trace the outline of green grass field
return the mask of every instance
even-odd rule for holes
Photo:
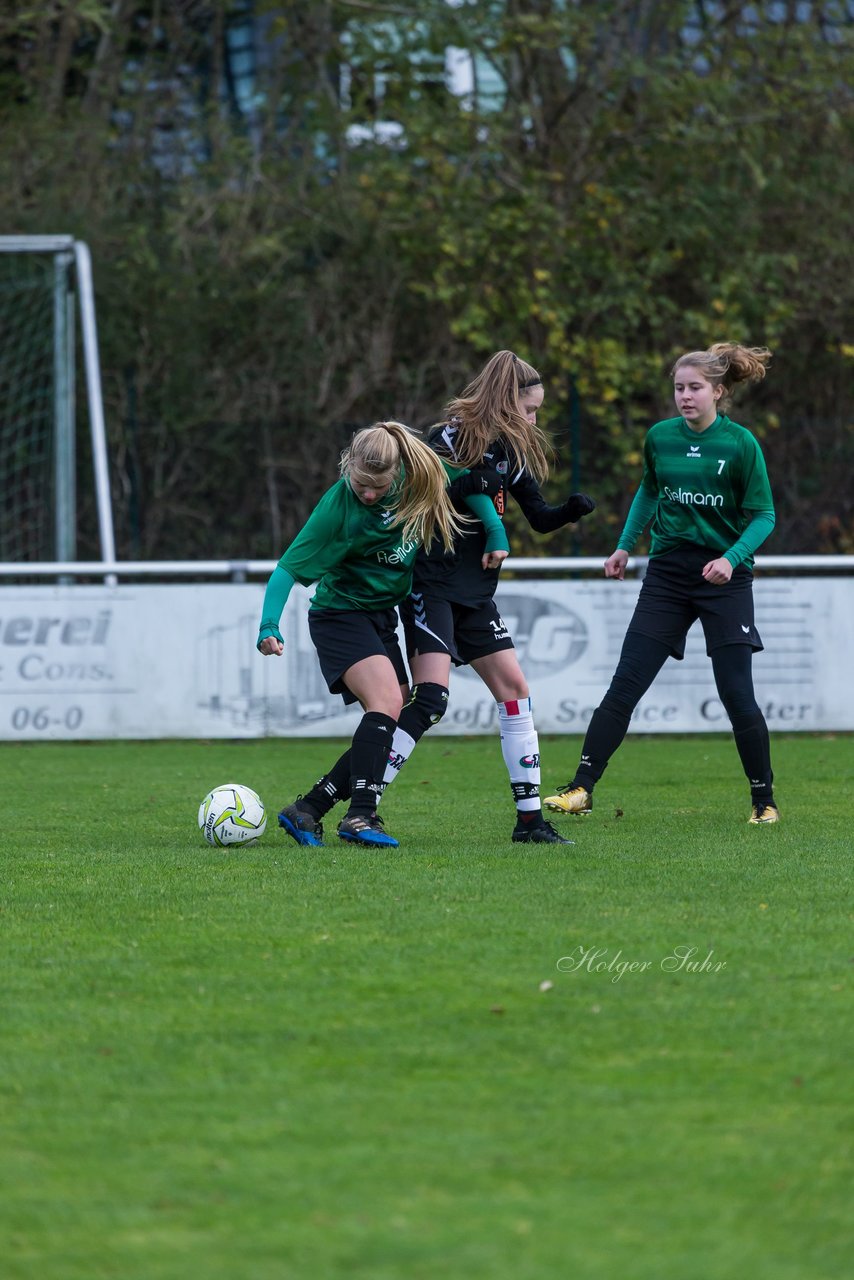
[[[300,850],[275,827],[275,810],[313,782],[340,744],[316,741],[24,744],[0,746],[4,789],[0,1072],[0,1272],[5,1280],[291,1280],[570,1280],[823,1280],[851,1275],[849,1110],[852,1073],[852,958],[850,886],[854,737],[785,736],[773,741],[782,824],[750,828],[745,784],[729,738],[628,738],[599,788],[591,818],[558,820],[575,847],[512,846],[512,807],[496,738],[425,740],[382,806],[400,851],[356,850],[330,835],[328,849]],[[266,799],[272,823],[258,845],[235,853],[207,847],[196,827],[197,804],[211,786],[237,778]],[[580,739],[544,740],[544,787],[552,791],[574,771]],[[667,960],[681,948],[694,948],[693,968]]]

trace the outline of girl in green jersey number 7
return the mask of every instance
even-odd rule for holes
[[[508,552],[505,530],[488,496],[465,490],[466,470],[446,465],[402,423],[382,422],[357,432],[341,460],[339,481],[324,494],[295,539],[282,556],[267,585],[257,646],[263,656],[281,655],[284,647],[278,624],[293,583],[318,584],[309,609],[309,629],[330,692],[341,693],[346,703],[360,703],[364,711],[348,750],[309,793],[279,813],[279,825],[301,845],[322,845],[323,831],[317,816],[330,805],[313,803],[328,793],[350,795],[350,808],[337,829],[342,839],[370,846],[397,846],[398,842],[385,831],[375,811],[395,727],[408,688],[406,670],[396,637],[396,605],[410,592],[415,554],[437,535],[449,550],[461,526],[445,490],[450,478],[456,481],[470,509],[490,530],[484,554],[484,568],[497,566]]]
[[[753,691],[752,654],[764,647],[754,624],[752,556],[774,528],[775,514],[763,455],[755,436],[722,413],[734,384],[762,380],[771,355],[766,349],[719,342],[706,350],[681,355],[673,369],[675,402],[680,416],[654,424],[645,439],[643,476],[616,549],[604,563],[605,577],[623,580],[630,551],[648,522],[652,520],[649,564],[611,685],[592,717],[573,781],[543,802],[551,812],[586,815],[592,808],[592,791],[626,734],[632,713],[669,656],[682,660],[688,628],[700,618],[718,694],[731,722],[737,750],[750,785],[752,804],[750,823],[772,824],[780,819],[773,795],[768,728]]]

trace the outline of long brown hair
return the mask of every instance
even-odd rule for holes
[[[394,524],[402,527],[402,539],[406,542],[414,540],[428,546],[437,534],[447,550],[452,550],[455,534],[461,532],[468,519],[455,512],[447,496],[447,474],[437,455],[406,425],[393,421],[382,421],[356,432],[349,447],[342,454],[339,467],[341,475],[362,484],[373,484],[380,488],[390,485],[394,491],[389,497],[396,513]]]
[[[763,380],[772,356],[770,350],[763,347],[748,347],[732,342],[714,343],[708,350],[689,352],[679,357],[670,372],[673,377],[680,368],[688,366],[696,367],[713,386],[723,385],[724,390],[718,402],[723,409],[728,404],[733,387],[740,382],[757,382]]]
[[[521,393],[526,389],[543,383],[538,371],[511,351],[503,350],[494,354],[470,384],[445,406],[447,417],[459,420],[459,429],[455,441],[456,460],[463,466],[472,467],[480,463],[487,449],[501,436],[519,468],[525,465],[538,481],[543,481],[549,474],[548,456],[552,451],[547,436],[540,428],[529,423],[522,410]]]

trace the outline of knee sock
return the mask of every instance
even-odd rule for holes
[[[752,803],[773,803],[773,774],[771,766],[769,733],[765,719],[756,701],[752,678],[752,651],[746,645],[729,645],[714,651],[711,656],[717,690],[731,723],[736,747],[746,776],[750,785]]]
[[[594,712],[585,737],[580,762],[570,786],[582,786],[590,793],[603,774],[611,757],[621,744],[626,734],[631,716],[631,710],[610,706],[604,701]]]
[[[520,820],[531,823],[541,814],[539,786],[540,782],[540,760],[538,738],[531,711],[531,698],[497,703],[502,754],[509,775],[512,792]]]
[[[610,759],[624,739],[635,708],[651,685],[670,653],[669,647],[660,641],[629,630],[624,640],[619,662],[608,690],[592,717],[584,741],[581,760],[571,786],[581,786],[590,792],[606,770]]]
[[[394,780],[423,734],[444,715],[448,698],[448,687],[427,683],[413,687],[411,698],[404,707],[395,730],[382,781],[382,789]],[[299,801],[299,807],[308,812],[318,821],[339,801],[349,800],[351,793],[351,751],[349,747],[335,764]]]
[[[733,719],[733,733],[736,746],[744,771],[750,785],[752,803],[773,803],[773,772],[771,768],[769,735],[766,722],[758,707],[754,717],[739,717],[739,724]]]
[[[383,787],[382,778],[392,743],[396,721],[391,717],[379,712],[366,712],[356,729],[352,740],[350,752],[350,776],[351,798],[348,812],[352,814],[369,815],[375,812]]]
[[[307,794],[299,799],[298,807],[306,811],[319,822],[339,800],[346,800],[350,798],[351,752],[349,747],[346,752],[341,756],[329,772],[319,779]]]
[[[424,682],[413,686],[410,698],[403,708],[395,732],[383,777],[383,783],[386,787],[394,780],[425,732],[440,721],[446,710],[449,692],[447,687],[429,682]]]

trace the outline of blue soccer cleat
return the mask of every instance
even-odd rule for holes
[[[350,842],[356,843],[369,847],[399,847],[399,842],[392,836],[384,831],[382,820],[377,814],[367,815],[348,815],[339,823],[338,830],[339,837]]]
[[[284,808],[278,815],[278,822],[285,832],[293,838],[300,846],[323,847],[323,829],[322,824],[314,819],[310,814],[298,809],[295,803]]]

